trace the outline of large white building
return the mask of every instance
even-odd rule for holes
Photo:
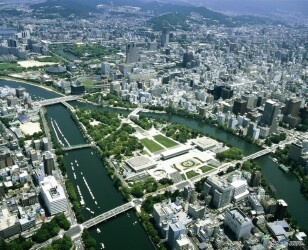
[[[234,234],[237,239],[244,237],[249,235],[251,230],[253,226],[251,219],[246,216],[241,210],[237,208],[232,208],[234,209],[227,209],[225,213],[224,225],[228,227]]]
[[[40,182],[41,190],[41,194],[44,201],[47,209],[51,216],[52,215],[62,212],[65,212],[67,209],[67,202],[63,187],[56,181],[56,179],[52,176],[46,176],[42,182]]]

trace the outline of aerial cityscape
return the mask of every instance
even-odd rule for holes
[[[0,176],[0,250],[67,250],[72,249],[187,250],[208,249],[227,250],[308,249],[308,2],[304,0],[246,0],[203,0],[162,0],[2,0],[0,6]]]

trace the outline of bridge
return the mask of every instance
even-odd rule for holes
[[[132,117],[137,116],[140,111],[142,111],[142,108],[137,108],[133,110],[128,116],[128,118]]]
[[[70,146],[64,147],[61,149],[64,151],[68,151],[72,150],[85,148],[92,147],[92,145],[90,144],[79,144],[77,145]]]
[[[61,96],[63,97],[59,97],[50,99],[42,100],[37,102],[39,105],[44,106],[52,105],[63,102],[72,101],[78,100],[79,96]]]
[[[129,202],[125,204],[108,211],[89,220],[83,223],[82,226],[83,228],[87,228],[87,229],[96,225],[111,218],[116,216],[116,215],[120,214],[129,210],[135,206],[133,202]]]
[[[267,149],[265,149],[257,152],[253,154],[247,156],[242,159],[244,161],[250,160],[254,160],[255,159],[263,156],[272,152],[273,152],[273,149],[269,148]]]

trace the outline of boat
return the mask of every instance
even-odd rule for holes
[[[273,158],[273,161],[275,162],[279,161],[275,158]]]
[[[96,231],[98,232],[96,233],[98,233],[102,232],[101,231],[98,227]]]
[[[104,249],[105,248],[104,243],[100,243],[101,245],[101,249]]]
[[[87,210],[90,211],[91,211],[90,208],[86,207]]]
[[[75,163],[77,163],[77,160],[75,160]]]
[[[271,184],[269,184],[269,188],[271,191],[271,192],[275,194],[276,192],[276,191],[275,187]]]
[[[93,155],[93,152],[90,153]]]
[[[282,164],[280,164],[279,167],[282,171],[286,173],[289,172],[289,168]]]

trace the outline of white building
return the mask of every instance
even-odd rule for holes
[[[224,225],[228,227],[234,234],[237,239],[239,239],[250,234],[250,232],[253,226],[251,219],[246,216],[241,210],[237,208],[232,208],[234,209],[227,209],[225,213],[225,216]]]
[[[42,182],[40,182],[41,190],[41,194],[44,201],[47,209],[50,214],[53,215],[61,212],[65,212],[67,209],[67,202],[63,187],[56,181],[56,179],[52,176],[46,176]]]

